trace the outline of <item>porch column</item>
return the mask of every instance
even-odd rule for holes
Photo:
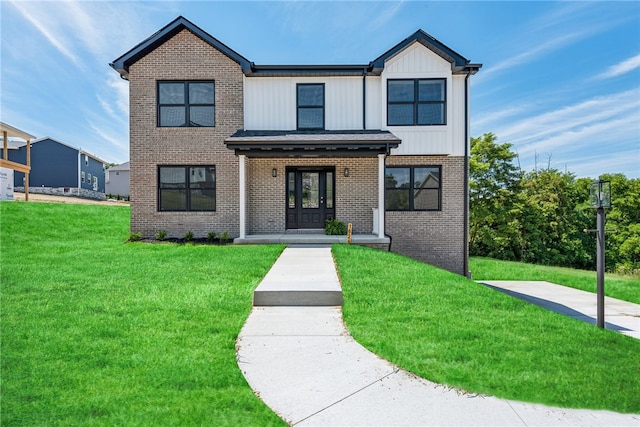
[[[384,199],[385,179],[385,154],[378,154],[378,228],[377,233],[379,238],[385,238],[385,203]]]
[[[246,238],[246,174],[245,169],[246,155],[239,155],[239,235],[240,240]]]

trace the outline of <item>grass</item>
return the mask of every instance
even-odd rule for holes
[[[568,268],[538,265],[496,260],[491,258],[473,257],[469,261],[474,280],[535,280],[546,281],[578,289],[595,293],[597,288],[596,271],[577,270]],[[611,297],[635,303],[640,305],[640,278],[605,273],[605,295]]]
[[[526,303],[464,278],[399,255],[363,248],[335,245],[333,250],[342,282],[344,299],[343,314],[349,332],[364,346],[388,360],[422,377],[471,392],[562,407],[604,409],[627,413],[640,413],[640,341],[608,330],[603,330]]]
[[[128,243],[129,207],[3,202],[0,206],[1,353],[2,425],[131,425],[283,425],[282,421],[254,395],[236,364],[235,340],[251,309],[252,291],[281,252],[282,246],[210,246]]]

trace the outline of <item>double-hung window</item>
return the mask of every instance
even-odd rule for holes
[[[157,95],[158,127],[215,127],[215,85],[213,81],[159,81],[157,85]]]
[[[216,183],[215,166],[160,166],[158,174],[159,181],[158,190],[158,211],[216,211]]]
[[[392,211],[436,211],[441,210],[441,166],[404,166],[402,167],[387,167],[385,173],[385,209]]]
[[[401,79],[387,81],[387,125],[391,126],[446,125],[446,79]]]
[[[297,84],[297,128],[300,130],[320,130],[324,129],[324,112],[325,107],[324,90],[324,84]]]

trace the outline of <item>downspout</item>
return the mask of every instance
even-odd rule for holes
[[[82,162],[81,155],[82,157],[81,150],[78,150],[78,165],[77,184],[77,194],[78,198],[80,196],[81,182],[81,166]]]
[[[362,102],[363,114],[362,113],[363,121],[362,126],[363,130],[366,130],[366,71],[367,73],[366,68],[364,68],[362,76],[363,76],[362,85],[363,94],[362,98]]]
[[[465,144],[464,167],[464,224],[463,251],[464,249],[463,273],[467,278],[471,279],[471,273],[469,270],[469,153],[470,140],[469,129],[469,78],[472,72],[469,70],[466,75],[465,80]]]

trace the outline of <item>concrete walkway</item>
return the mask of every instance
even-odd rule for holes
[[[427,381],[402,370],[365,349],[350,336],[344,327],[340,306],[264,306],[254,308],[237,340],[238,364],[250,385],[259,397],[286,421],[292,425],[342,426],[452,425],[457,426],[579,425],[640,426],[640,416],[602,411],[561,409],[471,394]],[[329,248],[286,248],[267,277],[267,288],[295,291],[299,286],[307,292],[313,289],[313,283],[322,283],[322,289],[328,285],[327,278],[331,277],[340,286]],[[313,265],[329,266],[321,269],[308,268]],[[298,260],[303,267],[298,268],[294,260]]]
[[[543,281],[478,281],[497,290],[547,309],[594,325],[597,323],[597,298],[596,294]],[[605,297],[605,328],[636,338],[640,340],[640,305],[608,297]]]

